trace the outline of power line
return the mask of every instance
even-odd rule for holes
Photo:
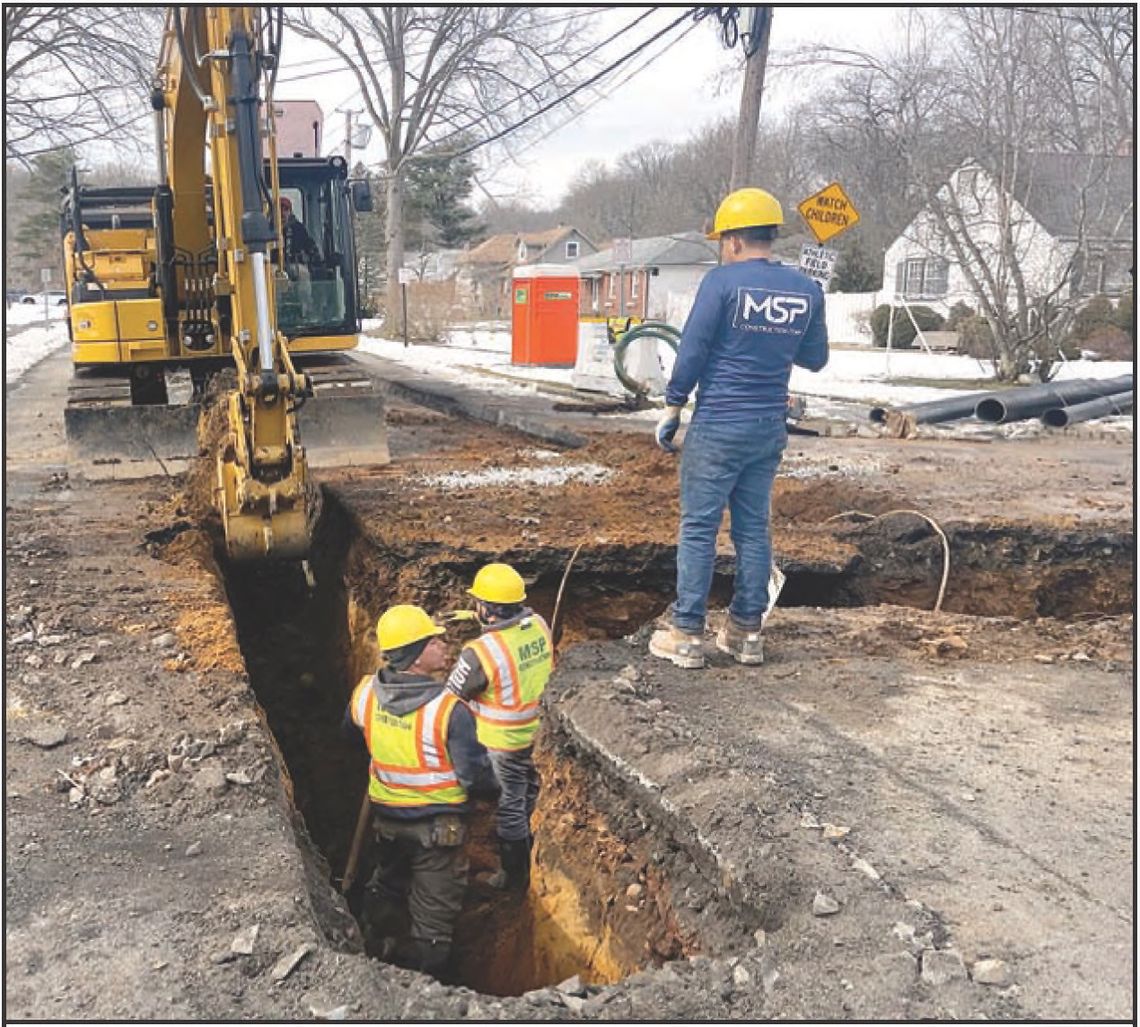
[[[527,89],[528,94],[549,83],[556,82],[559,76],[596,53],[624,34],[630,31],[655,12],[656,8],[649,9],[602,41],[591,48],[563,67]],[[444,144],[449,140],[461,138],[471,129],[510,108],[518,102],[517,97],[489,111],[481,112],[479,118],[474,118],[465,125],[454,129],[441,139],[432,141],[433,148]]]
[[[655,42],[671,31],[696,12],[700,8],[690,8],[664,28],[608,66],[562,95],[555,98],[525,117],[486,138],[448,155],[453,159],[469,154],[475,150],[498,140],[519,129],[598,81],[644,51]]]
[[[670,41],[656,53],[648,56],[645,61],[633,68],[623,77],[612,83],[610,89],[615,92],[653,64],[681,42],[698,27],[699,22],[695,22]],[[599,94],[564,120],[530,142],[528,146],[532,148],[555,134],[585,114],[604,100],[609,99],[611,94]]]

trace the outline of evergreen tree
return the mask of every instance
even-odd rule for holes
[[[434,248],[459,248],[486,232],[476,212],[465,203],[472,193],[475,164],[469,157],[453,158],[447,152],[430,151],[410,163],[407,178],[407,214],[408,248],[424,251]],[[461,142],[451,146],[463,146]]]
[[[67,186],[71,169],[77,159],[73,150],[65,148],[40,154],[32,160],[30,173],[24,173],[14,168],[6,168],[7,183],[11,191],[6,206],[12,220],[11,249],[7,256],[13,284],[31,290],[41,289],[40,269],[49,267],[53,274],[51,288],[63,288],[60,225],[60,210],[63,189]]]

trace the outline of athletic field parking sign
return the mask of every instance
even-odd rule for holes
[[[832,183],[820,191],[802,202],[798,209],[818,243],[823,244],[856,224],[861,217],[849,198],[838,183]]]

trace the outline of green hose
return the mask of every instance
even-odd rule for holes
[[[647,321],[621,334],[614,347],[614,367],[616,375],[623,386],[635,396],[645,396],[648,392],[647,385],[634,379],[627,373],[624,364],[626,350],[631,343],[644,338],[651,338],[666,342],[676,353],[680,339],[680,332],[666,323],[657,321]]]

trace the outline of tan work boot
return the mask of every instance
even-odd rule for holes
[[[715,644],[718,650],[732,655],[737,662],[748,665],[763,664],[763,643],[760,629],[749,630],[740,627],[728,617],[716,636]]]
[[[702,636],[688,634],[675,627],[665,627],[654,632],[650,639],[648,647],[651,654],[667,660],[684,669],[701,669],[705,664]]]

